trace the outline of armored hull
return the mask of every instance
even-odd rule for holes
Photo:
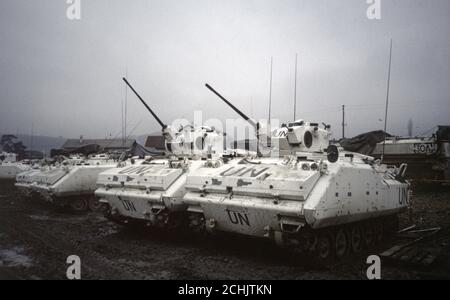
[[[333,251],[341,256],[353,245],[356,250],[359,246],[357,240],[365,240],[369,244],[377,231],[379,235],[386,220],[395,220],[395,216],[405,210],[409,203],[409,184],[405,181],[396,179],[398,170],[375,164],[370,158],[359,154],[341,153],[338,162],[330,163],[323,154],[313,153],[304,153],[299,156],[289,156],[283,159],[273,158],[263,158],[243,159],[231,165],[226,164],[218,168],[202,168],[187,176],[186,188],[187,192],[183,199],[188,208],[191,227],[212,232],[223,231],[270,239],[281,245],[294,244],[307,251],[320,251],[324,259],[330,255],[336,242],[341,246],[345,244],[345,250],[340,249]],[[328,246],[327,253],[322,252]],[[318,246],[319,239],[322,247]]]
[[[136,166],[125,164],[101,174],[98,181],[98,188],[95,193],[100,202],[105,204],[110,208],[105,215],[112,220],[122,224],[139,222],[154,226],[168,227],[183,225],[186,214],[186,207],[181,200],[185,193],[185,185],[187,176],[206,164],[216,165],[221,163],[222,159],[212,160],[208,158],[221,156],[224,150],[224,136],[208,126],[194,126],[190,124],[174,128],[163,123],[159,118],[124,77],[125,82],[132,90],[154,118],[160,124],[165,143],[166,153],[171,158],[151,157]]]

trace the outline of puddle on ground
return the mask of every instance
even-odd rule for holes
[[[10,249],[1,249],[0,247],[0,267],[4,266],[5,267],[31,267],[32,265],[32,260],[31,258],[27,256],[22,254],[24,250],[23,247],[14,247]]]

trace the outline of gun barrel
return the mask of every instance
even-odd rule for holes
[[[258,127],[257,123],[252,119],[250,118],[237,108],[213,88],[208,84],[205,84],[205,86],[215,94],[228,105],[237,113],[246,121],[250,123],[256,130]]]
[[[163,129],[167,127],[159,118],[147,104],[142,98],[131,85],[124,76],[123,78],[123,81],[126,83],[139,99],[143,104],[156,120]]]

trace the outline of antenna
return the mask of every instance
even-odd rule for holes
[[[123,146],[122,144],[123,147],[124,143],[124,100],[125,99],[121,98],[121,125],[122,141]],[[125,94],[126,92],[126,84],[125,86]]]
[[[272,95],[272,91],[273,73],[273,57],[271,57],[270,77],[270,85],[269,102],[269,110],[268,123],[270,127],[271,121],[271,113]]]
[[[128,85],[125,84],[125,100],[126,101],[122,102],[122,111],[123,115],[122,117],[123,119],[122,124],[123,128],[122,129],[123,144],[124,146],[127,139],[127,135],[128,109]],[[126,67],[125,70],[125,78],[129,77],[128,76],[128,67]]]
[[[391,68],[392,56],[392,52],[393,42],[391,38],[390,45],[390,51],[389,60],[388,75],[387,90],[386,101],[385,114],[384,133],[384,137],[382,150],[381,159],[381,163],[383,163],[384,156],[385,152],[386,136],[387,125],[388,111],[389,100],[390,86]]]
[[[127,137],[127,112],[128,108],[127,104],[128,100],[127,94],[128,96],[128,87],[126,84],[125,89],[125,100],[124,117],[124,134],[123,132],[124,138],[124,144],[125,144]],[[126,67],[126,78],[128,78],[128,67]]]
[[[293,121],[295,122],[296,118],[297,100],[297,78],[298,60],[298,55],[296,52],[295,65],[295,79],[294,96],[294,117]]]

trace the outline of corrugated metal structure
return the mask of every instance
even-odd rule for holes
[[[132,139],[122,140],[124,139],[85,139],[81,138],[79,139],[69,139],[63,144],[62,148],[66,150],[72,150],[76,149],[90,145],[98,145],[105,151],[120,151],[127,150],[131,148],[136,144],[136,140]]]

